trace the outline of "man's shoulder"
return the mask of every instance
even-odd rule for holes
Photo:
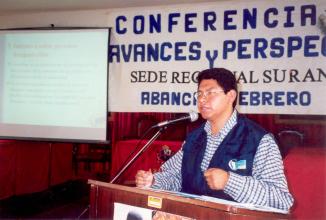
[[[205,130],[204,130],[206,122],[204,122],[201,124],[196,128],[191,131],[187,134],[187,137],[195,136],[201,134],[203,132],[205,132]]]
[[[199,127],[196,128],[189,132],[186,137],[185,142],[186,143],[192,142],[194,141],[198,141],[196,140],[201,139],[200,137],[206,134],[204,127],[205,127],[205,122],[201,124],[200,123]]]

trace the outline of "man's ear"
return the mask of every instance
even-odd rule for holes
[[[227,94],[227,95],[229,98],[232,104],[234,102],[237,96],[237,94],[235,90],[230,90]]]

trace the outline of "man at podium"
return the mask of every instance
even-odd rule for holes
[[[215,68],[202,71],[198,76],[198,89],[196,94],[198,109],[202,117],[207,121],[188,135],[181,149],[172,157],[162,165],[161,171],[154,174],[150,171],[139,170],[136,175],[136,185],[140,187],[147,186],[154,188],[215,197],[243,203],[248,203],[276,208],[284,210],[288,210],[293,205],[293,198],[288,189],[286,178],[284,174],[282,159],[277,145],[272,135],[255,123],[237,112],[235,108],[237,100],[237,85],[235,77],[230,70],[222,68]]]

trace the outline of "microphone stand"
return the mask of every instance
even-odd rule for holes
[[[128,163],[121,168],[119,172],[110,182],[110,183],[114,183],[126,170],[128,168],[129,168],[132,163],[146,150],[153,141],[155,141],[162,132],[166,127],[164,125],[163,127],[159,127],[159,129],[149,141],[138,151]]]

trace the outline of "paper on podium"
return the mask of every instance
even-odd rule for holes
[[[152,190],[157,192],[161,192],[168,193],[176,195],[187,198],[196,199],[204,201],[207,201],[222,204],[229,205],[240,208],[245,208],[245,209],[261,211],[279,213],[283,214],[287,214],[290,212],[285,210],[264,206],[256,205],[248,203],[241,203],[233,201],[226,200],[208,196],[191,194],[182,192],[172,191],[163,190],[157,189],[153,189],[147,187],[143,189]]]
[[[221,199],[213,197],[205,196],[200,196],[200,199],[207,201],[214,202],[222,204],[231,205],[236,207],[243,208],[251,210],[263,211],[268,212],[273,212],[277,213],[288,214],[289,212],[285,210],[275,208],[271,207],[256,205],[248,203],[240,203],[232,201]]]

